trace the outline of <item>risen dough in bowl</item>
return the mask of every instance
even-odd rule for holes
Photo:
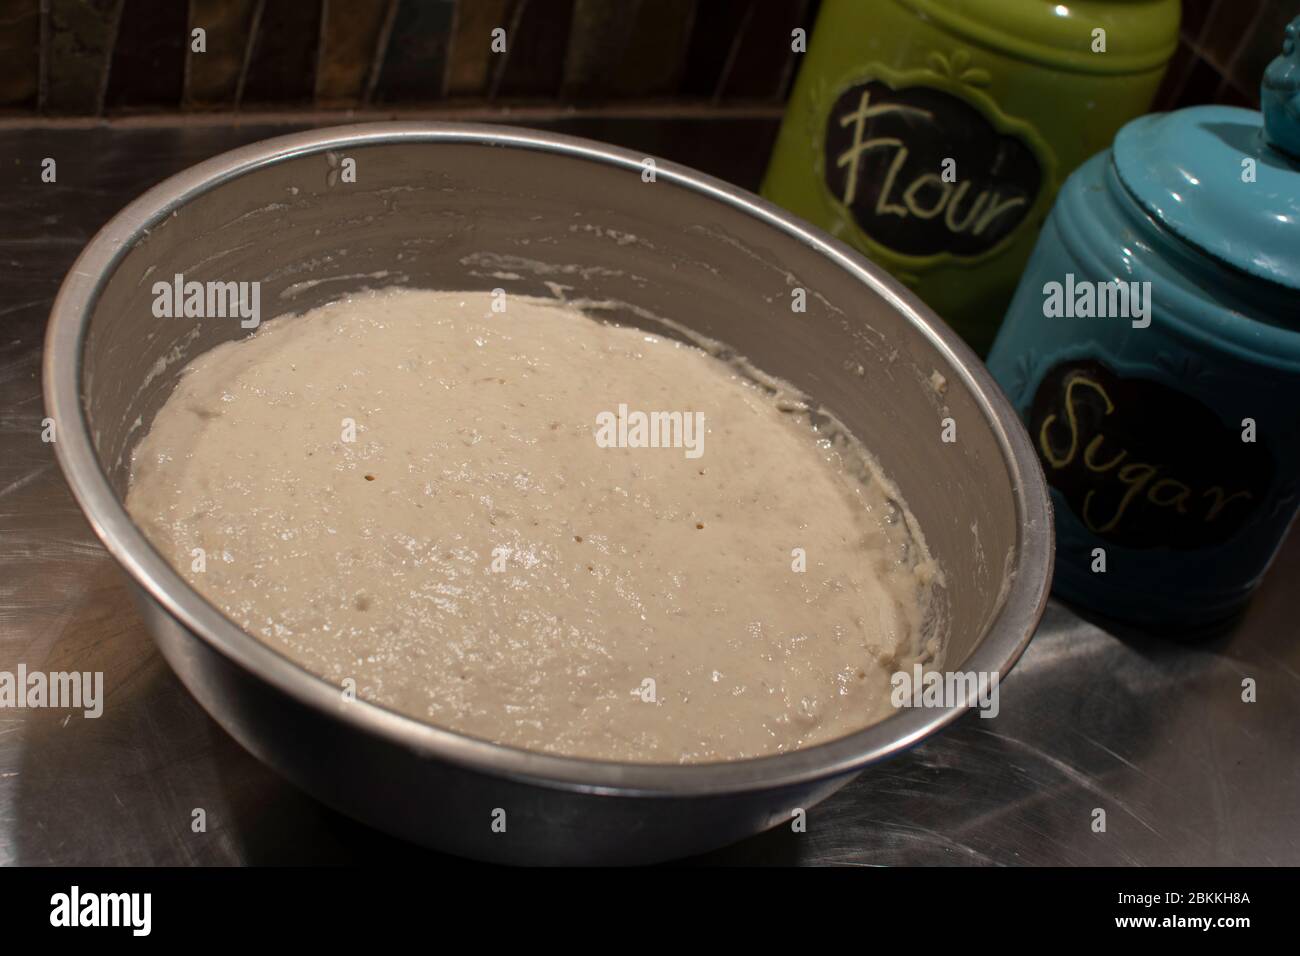
[[[797,395],[749,380],[738,367],[674,339],[604,324],[554,302],[512,296],[499,313],[490,294],[390,290],[356,295],[305,314],[270,321],[248,339],[219,346],[193,361],[135,452],[127,507],[153,543],[201,593],[243,628],[346,691],[431,723],[520,748],[602,759],[650,762],[718,761],[775,753],[839,737],[889,715],[890,674],[935,651],[923,632],[934,567],[905,510],[853,441],[813,426]],[[682,427],[680,447],[607,447],[611,419],[630,423],[638,412],[678,413],[683,426],[703,413],[702,436]]]

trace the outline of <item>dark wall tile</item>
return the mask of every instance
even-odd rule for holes
[[[1204,27],[1214,0],[1182,0],[1182,17],[1180,29],[1181,35],[1194,39],[1199,38]]]
[[[111,59],[105,105],[109,111],[145,107],[176,109],[182,101],[186,51],[189,45],[187,3],[169,2],[158,4],[129,0],[124,4]]]
[[[357,105],[365,98],[368,83],[377,55],[382,34],[396,10],[396,0],[322,0],[323,21],[320,60],[317,66],[316,97],[317,105],[328,108]]]
[[[1231,81],[1224,79],[1215,93],[1215,102],[1224,105],[1256,109],[1259,107],[1258,95],[1251,95],[1235,87]]]
[[[1173,106],[1175,108],[1214,102],[1222,80],[1220,73],[1215,67],[1203,59],[1196,56],[1177,99]]]
[[[782,95],[796,55],[792,49],[792,32],[797,28],[809,29],[811,25],[806,19],[810,8],[808,0],[765,0],[755,5],[744,26],[741,37],[723,81],[721,96],[727,99],[776,99]]]
[[[564,94],[574,99],[593,100],[664,95],[676,89],[683,68],[695,5],[694,0],[627,0],[615,5],[599,0],[575,0],[573,25],[564,74]]]
[[[249,56],[240,105],[309,105],[314,100],[316,63],[321,34],[321,8],[319,0],[260,0],[260,16],[256,16],[255,34]]]
[[[1281,53],[1285,28],[1290,21],[1300,14],[1300,3],[1295,0],[1271,0],[1258,6],[1255,16],[1239,50],[1237,58],[1229,65],[1229,76],[1239,90],[1252,91],[1257,99],[1259,86],[1264,72],[1271,61]]]
[[[1226,70],[1232,61],[1259,13],[1260,0],[1216,0],[1209,11],[1196,48],[1197,52],[1221,70]]]
[[[401,0],[374,93],[376,102],[390,103],[394,102],[419,103],[440,99],[444,93],[448,50],[455,0]]]
[[[1153,112],[1167,111],[1174,108],[1180,99],[1183,87],[1197,58],[1185,41],[1180,42],[1167,68],[1161,84],[1154,99],[1152,107]]]
[[[808,0],[799,25],[805,32],[805,44],[810,40],[822,5],[822,0]],[[782,99],[787,98],[793,87],[794,80],[803,57],[803,53],[793,54],[787,69],[784,85],[780,93]]]
[[[40,62],[40,0],[10,0],[0,6],[0,109],[35,109],[38,97]]]
[[[507,51],[510,56],[523,38],[515,26],[516,10],[524,0],[469,0],[457,4],[448,56],[447,83],[447,96],[487,97],[494,71],[494,67],[503,55],[491,52],[491,32],[497,28],[507,29]]]
[[[121,10],[122,0],[47,0],[45,32],[46,54],[42,67],[42,107],[50,114],[97,114],[101,112],[111,50]]]
[[[754,0],[701,0],[697,7],[687,52],[680,90],[684,96],[712,98],[719,92],[720,83],[737,46]]]
[[[522,5],[517,9],[507,54],[493,78],[491,94],[505,98],[553,98],[559,95],[572,31],[574,7],[574,0],[520,0]]]
[[[206,36],[206,50],[199,54],[187,49],[184,105],[194,108],[233,108],[237,102],[240,82],[250,45],[250,37],[259,0],[189,0],[189,30],[204,28]]]
[[[646,155],[657,156],[686,165],[751,190],[758,190],[779,127],[780,117],[672,115],[666,112],[661,116],[645,115],[626,117],[576,112],[558,119],[544,121],[528,120],[530,125],[610,143]]]
[[[570,42],[565,65],[563,82],[565,94],[573,98],[584,98],[593,94],[600,95],[607,91],[609,76],[627,44],[632,31],[631,22],[625,11],[599,0],[575,0]],[[639,5],[639,0],[630,0],[633,6]]]
[[[697,0],[640,0],[633,23],[633,31],[615,74],[615,88],[618,95],[641,97],[664,96],[675,92],[680,82]]]

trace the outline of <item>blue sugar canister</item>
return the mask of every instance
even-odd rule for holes
[[[1108,616],[1162,629],[1196,632],[1221,626],[1240,612],[1275,554],[1300,503],[1300,42],[1300,17],[1288,25],[1282,53],[1265,72],[1261,112],[1209,105],[1139,118],[1121,129],[1111,150],[1091,158],[1068,179],[1046,223],[987,362],[1025,421],[1053,491],[1058,543],[1055,589],[1060,596]]]

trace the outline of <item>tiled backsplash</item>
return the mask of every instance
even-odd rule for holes
[[[0,0],[0,109],[11,114],[86,115],[169,111],[420,106],[446,101],[582,103],[635,100],[782,101],[793,71],[790,30],[811,27],[819,0],[187,0]],[[497,26],[506,29],[506,52],[493,54],[486,39]],[[192,29],[205,30],[205,52],[192,51]]]
[[[185,111],[424,106],[445,102],[551,102],[579,104],[636,101],[780,104],[796,65],[790,46],[791,29],[812,26],[819,0],[9,0],[0,0],[0,113],[63,116]],[[1294,0],[1184,0],[1183,40],[1157,102],[1158,109],[1209,101],[1255,104],[1260,71],[1279,49],[1282,27],[1300,8]],[[495,55],[483,39],[498,25],[507,30],[507,50]],[[204,52],[193,52],[191,31],[200,26],[206,32]]]
[[[1156,102],[1156,109],[1170,109],[1199,103],[1216,102],[1258,107],[1260,80],[1265,67],[1280,53],[1284,27],[1300,13],[1300,0],[1183,0],[1181,41]]]

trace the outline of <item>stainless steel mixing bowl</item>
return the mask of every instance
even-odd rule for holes
[[[910,747],[957,718],[963,708],[902,710],[879,724],[824,745],[768,758],[704,765],[627,765],[523,752],[427,725],[341,693],[241,630],[195,592],[151,546],[123,509],[130,455],[190,357],[247,332],[235,318],[159,319],[152,312],[154,281],[261,281],[263,317],[315,307],[347,290],[395,284],[567,296],[609,319],[656,328],[662,316],[725,344],[824,403],[872,449],[914,513],[946,575],[947,668],[1005,675],[1031,638],[1048,595],[1053,551],[1051,516],[1042,474],[1021,424],[976,356],[911,294],[860,255],[753,195],[685,168],[627,151],[548,133],[470,124],[394,123],[333,128],[281,137],[224,154],[169,179],[126,207],[90,242],[65,280],[53,308],[45,350],[45,397],[65,478],[97,534],[127,573],[145,620],[169,664],[206,710],[246,748],[327,804],[381,829],[450,852],[491,860],[562,863],[654,861],[707,850],[781,823],[828,796],[868,765]],[[806,313],[791,309],[795,289],[806,290]],[[944,419],[955,422],[956,442],[941,441]]]

